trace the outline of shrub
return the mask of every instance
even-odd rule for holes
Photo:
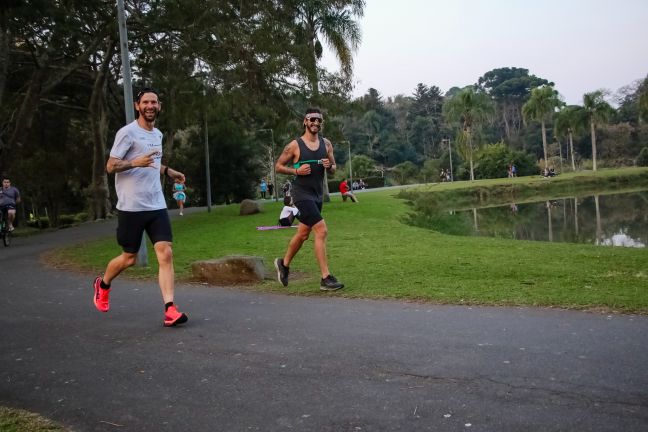
[[[480,151],[475,160],[475,179],[496,178],[502,178],[507,176],[508,168],[509,164],[513,163],[516,167],[517,176],[523,176],[537,174],[538,171],[533,157],[525,152],[509,150],[504,143],[500,143],[488,145]]]
[[[648,166],[648,147],[643,147],[638,156],[635,162],[637,166],[641,166],[644,167]]]

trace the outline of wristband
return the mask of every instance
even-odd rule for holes
[[[298,168],[295,168],[295,175],[298,176]]]

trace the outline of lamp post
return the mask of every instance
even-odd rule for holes
[[[122,71],[125,115],[127,124],[134,122],[134,109],[131,72],[130,66],[126,24],[124,2],[123,0],[117,0],[118,23],[120,40],[120,47],[122,63]],[[142,267],[148,266],[148,257],[146,241],[143,233],[137,256],[137,264]]]

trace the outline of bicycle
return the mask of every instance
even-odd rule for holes
[[[10,246],[11,242],[12,234],[9,230],[8,223],[8,208],[2,208],[0,212],[0,237],[2,237],[2,240],[5,247]]]

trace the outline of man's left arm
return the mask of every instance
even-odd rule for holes
[[[174,180],[180,181],[182,183],[186,182],[185,181],[185,176],[183,173],[161,164],[160,167],[160,174],[167,176]]]
[[[324,140],[326,145],[327,159],[322,160],[325,168],[326,168],[329,174],[334,174],[336,170],[336,163],[335,163],[333,147],[330,141],[325,138]]]

